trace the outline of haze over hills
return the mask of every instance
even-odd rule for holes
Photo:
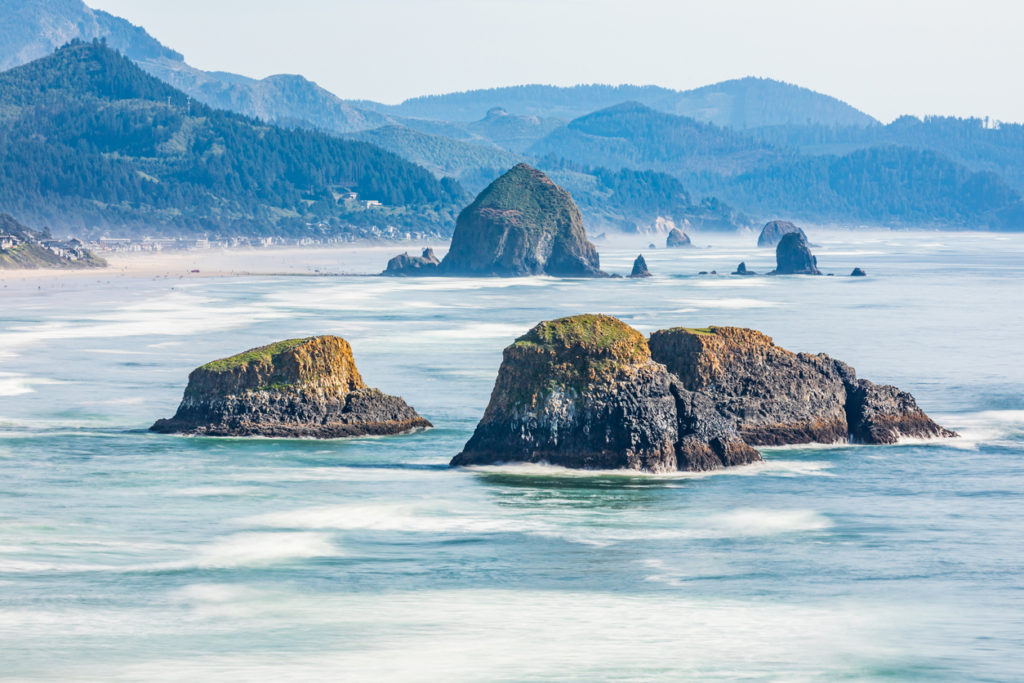
[[[288,130],[190,101],[188,96],[142,71],[138,66],[100,42],[75,42],[46,57],[0,74],[0,204],[27,222],[94,235],[114,230],[171,234],[183,232],[229,235],[285,234],[318,238],[362,234],[357,228],[384,225],[441,233],[448,231],[466,195],[456,181],[439,180],[423,168],[372,145],[305,130]],[[357,193],[360,203],[343,199],[348,192]]]

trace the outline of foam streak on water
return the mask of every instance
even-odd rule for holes
[[[623,270],[641,249],[655,277],[643,280],[297,278],[285,277],[119,282],[76,290],[6,290],[0,320],[0,678],[82,680],[821,680],[1018,680],[1024,677],[1024,525],[1024,316],[1019,315],[1024,236],[1004,235],[819,231],[811,235],[828,279],[697,276],[699,270],[771,270],[772,251],[756,249],[753,238],[698,236],[710,249],[649,251],[649,235],[602,247],[602,264]],[[828,353],[855,366],[861,376],[909,389],[928,412],[962,435],[956,440],[871,447],[843,444],[765,449],[765,463],[714,473],[581,472],[542,464],[448,469],[487,404],[503,347],[542,319],[582,312],[614,313],[644,332],[676,325],[755,326],[791,350]],[[372,385],[401,395],[438,426],[432,431],[395,437],[328,441],[184,438],[146,433],[153,420],[173,413],[192,367],[268,341],[319,333],[341,334],[352,343],[361,372]],[[353,252],[341,271],[366,258],[365,272],[382,270],[388,251]],[[867,279],[845,277],[855,265],[869,271]]]

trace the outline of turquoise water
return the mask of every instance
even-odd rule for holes
[[[82,281],[55,287],[9,284],[0,294],[0,676],[13,679],[236,680],[717,680],[1018,680],[1024,677],[1024,334],[1024,237],[930,232],[813,233],[821,266],[837,278],[697,278],[697,270],[769,269],[772,254],[747,239],[711,237],[712,249],[644,252],[655,278],[643,281],[480,280],[287,277]],[[720,474],[659,476],[575,472],[538,466],[459,470],[446,468],[483,413],[504,346],[539,320],[581,312],[610,312],[645,332],[673,325],[731,324],[759,328],[790,349],[829,353],[854,365],[862,376],[911,390],[932,417],[964,434],[959,440],[880,447],[846,446],[766,449],[766,463]],[[282,337],[335,333],[350,340],[368,383],[404,397],[437,427],[408,436],[330,441],[189,438],[146,433],[152,420],[172,414],[193,366]],[[640,244],[601,246],[605,267],[627,273]],[[372,271],[384,266],[355,251],[339,268]],[[844,278],[855,265],[868,270],[867,279]]]

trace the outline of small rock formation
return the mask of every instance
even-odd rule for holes
[[[668,234],[666,241],[666,246],[669,248],[693,247],[692,243],[688,235],[678,228],[672,228]]]
[[[859,380],[851,367],[824,354],[794,353],[775,345],[770,337],[753,330],[729,327],[711,327],[703,329],[674,328],[653,333],[649,344],[653,359],[663,364],[678,378],[685,389],[703,394],[714,404],[715,410],[732,424],[744,441],[754,446],[855,441],[870,444],[889,444],[901,437],[924,438],[954,436],[952,432],[937,425],[917,407],[912,396],[891,386],[877,386],[866,380]]]
[[[642,255],[638,255],[634,262],[630,278],[644,278],[651,277],[645,260]]]
[[[653,361],[644,335],[613,317],[601,315],[581,315],[541,323],[506,349],[488,408],[467,445],[450,463],[457,466],[519,462],[542,462],[574,468],[647,470],[655,473],[682,470],[708,470],[759,461],[760,455],[737,437],[736,433],[704,397],[687,390],[660,364]]]
[[[855,267],[849,276],[854,277],[864,277],[867,275],[865,271],[859,267]]]
[[[774,247],[778,245],[784,235],[791,233],[799,233],[807,242],[807,237],[803,230],[795,225],[791,222],[787,221],[774,220],[765,224],[758,238],[758,247]]]
[[[437,274],[441,263],[436,257],[432,248],[424,248],[420,257],[413,257],[406,252],[389,260],[386,269],[382,274],[389,276],[417,276]]]
[[[756,275],[757,273],[753,271],[749,271],[746,266],[745,262],[741,262],[738,266],[736,271],[731,274],[735,275],[746,276]]]
[[[653,250],[658,248],[656,246],[654,243],[650,243],[648,246],[648,248]]]
[[[596,248],[587,240],[580,212],[570,195],[540,171],[522,163],[515,166],[484,189],[458,217],[450,249],[441,266],[441,274],[450,275],[489,276],[509,276],[548,275],[566,277],[603,277]]]
[[[786,233],[779,242],[776,251],[777,264],[776,269],[770,273],[774,275],[787,274],[798,274],[821,275],[817,267],[817,260],[812,254],[804,236],[800,233]]]
[[[157,420],[151,431],[212,436],[248,436],[333,438],[354,436],[396,434],[432,425],[401,399],[367,387],[357,370],[351,348],[344,339],[331,335],[277,342],[204,365],[191,372],[182,402],[173,418]]]

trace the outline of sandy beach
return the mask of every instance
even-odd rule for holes
[[[108,267],[100,269],[44,269],[0,270],[0,289],[29,287],[45,289],[85,284],[91,282],[107,282],[121,278],[172,279],[277,275],[307,276],[330,275],[362,275],[379,273],[385,268],[389,258],[405,251],[416,254],[424,247],[431,246],[441,257],[448,245],[403,243],[361,245],[264,248],[222,248],[153,252],[120,252],[97,254],[107,260]]]

